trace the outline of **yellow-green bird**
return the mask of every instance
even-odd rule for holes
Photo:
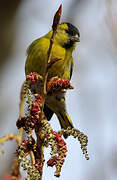
[[[71,79],[73,68],[74,63],[73,60],[72,53],[76,46],[76,42],[79,42],[80,35],[79,31],[76,27],[69,23],[62,23],[58,25],[57,31],[52,49],[52,52],[51,59],[58,58],[62,59],[61,60],[55,63],[50,69],[48,75],[48,80],[52,78],[53,77],[57,76],[64,79],[69,80]],[[52,29],[51,31],[42,37],[32,42],[32,43],[27,50],[27,57],[25,67],[25,71],[26,75],[31,73],[32,72],[36,72],[43,76],[43,75],[45,71],[47,60],[47,52],[49,47],[50,41],[50,39],[52,35]],[[65,96],[64,92],[63,94],[57,94],[53,96],[47,96],[45,101],[44,110],[45,116],[46,116],[49,121],[55,112],[59,120],[61,127],[65,129],[69,127],[73,127],[72,121],[70,119],[66,110]],[[40,93],[40,89],[38,85],[37,87],[32,87],[31,90],[34,93]]]

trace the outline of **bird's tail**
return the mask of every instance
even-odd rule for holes
[[[59,114],[57,115],[62,129],[67,129],[69,127],[73,128],[73,125],[71,120],[68,114],[69,113],[64,112],[64,113],[59,112]],[[64,137],[66,138],[69,136],[66,134],[64,134]]]

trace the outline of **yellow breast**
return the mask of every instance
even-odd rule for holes
[[[28,50],[27,49],[28,54],[25,67],[26,74],[28,74],[32,72],[37,72],[41,75],[43,75],[46,66],[47,58],[47,52],[49,47],[50,41],[49,39],[43,37],[33,42],[30,46]],[[51,59],[57,58],[61,58],[61,60],[55,63],[49,71],[49,77],[57,76],[62,77],[62,75],[63,75],[70,58],[69,57],[67,52],[64,48],[60,46],[56,43],[54,43],[52,48],[52,52]]]

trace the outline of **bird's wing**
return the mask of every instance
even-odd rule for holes
[[[26,62],[25,67],[26,74],[28,74],[32,72],[36,72],[40,74],[41,76],[43,73],[45,68],[47,56],[47,52],[49,45],[49,40],[45,38],[42,38],[35,40],[29,47],[27,50],[27,58]]]
[[[33,49],[35,45],[39,42],[40,38],[39,38],[35,40],[29,45],[29,46],[26,51],[27,55],[29,55]]]

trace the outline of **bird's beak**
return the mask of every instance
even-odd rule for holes
[[[72,36],[70,39],[75,43],[76,42],[80,42],[80,40],[78,36]]]

